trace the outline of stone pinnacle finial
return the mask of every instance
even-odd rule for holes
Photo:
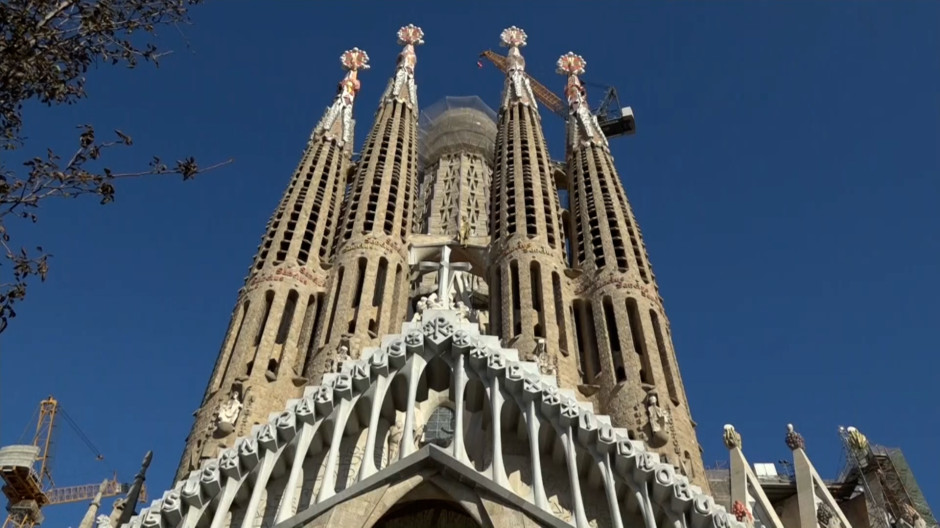
[[[730,424],[724,425],[723,442],[728,449],[741,448],[742,444],[742,436],[735,430],[734,426]]]
[[[805,441],[799,433],[795,431],[793,424],[787,424],[787,433],[785,439],[787,446],[792,450],[801,449],[805,449]]]
[[[527,46],[527,35],[524,30],[515,26],[511,26],[511,27],[504,29],[500,35],[501,43],[502,47],[517,48]]]

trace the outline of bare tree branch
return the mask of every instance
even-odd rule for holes
[[[159,51],[152,40],[158,27],[178,27],[189,23],[188,9],[202,0],[0,0],[0,148],[13,151],[24,147],[22,107],[26,101],[37,101],[49,105],[74,104],[85,97],[86,76],[93,67],[115,65],[135,68],[141,61],[154,63],[169,51]],[[40,204],[50,198],[73,198],[86,195],[98,195],[102,204],[113,202],[115,195],[115,184],[118,180],[159,175],[180,175],[184,181],[227,164],[232,160],[201,167],[191,156],[167,165],[155,156],[146,169],[126,172],[115,172],[103,164],[102,156],[111,148],[132,146],[133,139],[118,129],[111,140],[100,141],[92,125],[79,125],[78,147],[65,163],[52,149],[24,162],[22,171],[16,172],[0,164],[0,322],[0,334],[16,314],[13,306],[24,298],[30,279],[46,280],[49,255],[38,245],[33,253],[12,243],[9,222],[17,220],[38,221],[37,211]]]

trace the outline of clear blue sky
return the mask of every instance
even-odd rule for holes
[[[154,152],[173,159],[192,154],[205,164],[234,156],[235,164],[185,185],[173,177],[120,184],[115,204],[102,208],[92,199],[44,204],[39,225],[14,227],[24,246],[42,245],[55,254],[48,282],[34,286],[9,331],[0,339],[0,443],[15,442],[41,399],[52,392],[107,457],[100,463],[67,427],[60,427],[54,473],[60,486],[98,481],[114,470],[129,480],[147,448],[155,452],[148,483],[157,494],[169,484],[237,296],[269,216],[297,163],[310,131],[335,93],[340,52],[355,45],[368,51],[374,68],[362,75],[357,134],[361,144],[398,52],[394,31],[409,21],[424,27],[427,44],[418,49],[419,98],[425,107],[446,95],[477,95],[496,107],[503,79],[494,67],[476,68],[478,52],[496,47],[501,29],[514,23],[528,31],[527,63],[530,73],[560,92],[564,80],[553,73],[556,57],[572,49],[588,59],[588,80],[616,85],[637,116],[638,134],[612,142],[616,162],[642,227],[665,302],[707,466],[728,458],[720,439],[723,423],[736,424],[752,463],[790,459],[782,438],[789,421],[806,437],[809,454],[825,478],[834,476],[842,464],[838,425],[857,425],[873,442],[903,448],[933,508],[940,508],[936,455],[940,429],[936,379],[940,246],[940,44],[937,37],[940,2],[539,3],[463,2],[386,3],[214,2],[195,10],[193,27],[162,30],[161,41],[174,51],[158,68],[92,70],[88,100],[74,107],[27,109],[32,156],[46,147],[72,148],[76,123],[91,122],[103,131],[119,127],[135,137],[135,148],[110,157],[118,168],[142,167]],[[47,527],[78,525],[83,506],[47,508]],[[553,156],[563,156],[563,128],[559,117],[542,114]]]

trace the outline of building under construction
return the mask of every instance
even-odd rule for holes
[[[845,465],[838,478],[832,480],[822,479],[809,462],[803,437],[790,428],[785,438],[786,444],[794,451],[792,463],[782,460],[775,463],[756,463],[749,465],[741,449],[741,435],[729,424],[725,428],[724,441],[730,452],[730,468],[707,469],[709,484],[715,501],[761,528],[791,528],[817,525],[821,528],[934,528],[937,522],[901,450],[872,444],[854,427],[840,428],[839,432],[843,445]]]

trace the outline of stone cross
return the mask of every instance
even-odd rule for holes
[[[454,276],[454,272],[463,271],[468,271],[472,268],[470,264],[461,262],[455,263],[450,263],[450,255],[451,251],[450,246],[442,246],[440,262],[419,262],[419,271],[426,272],[437,270],[438,274],[438,288],[437,293],[439,301],[446,304],[450,302],[451,289]]]

